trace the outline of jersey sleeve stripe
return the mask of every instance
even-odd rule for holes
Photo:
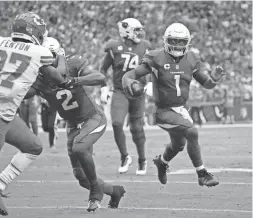
[[[54,61],[53,57],[52,59],[42,60],[40,60],[41,63],[54,62]]]
[[[111,49],[109,51],[112,58],[113,59],[114,59],[114,55]]]
[[[54,57],[50,56],[41,56],[41,59],[52,59]]]

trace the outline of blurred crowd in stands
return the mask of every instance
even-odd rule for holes
[[[8,2],[0,2],[0,36],[7,36],[10,32],[11,21],[18,13],[26,11],[34,11],[40,14],[44,18],[48,25],[49,35],[58,39],[68,54],[77,53],[85,55],[94,69],[99,69],[99,65],[104,53],[103,47],[110,38],[118,37],[117,22],[128,17],[133,17],[141,21],[145,28],[146,34],[146,38],[151,41],[154,48],[162,47],[162,36],[167,26],[174,22],[180,22],[186,25],[189,29],[192,35],[191,48],[200,54],[205,66],[204,70],[208,73],[218,65],[222,65],[228,74],[218,86],[213,90],[205,90],[200,87],[194,81],[192,84],[192,90],[190,94],[191,102],[198,101],[203,102],[221,101],[224,97],[227,90],[232,90],[235,102],[241,104],[246,101],[252,101],[252,1],[246,1],[176,1],[166,2],[156,1],[92,1],[61,1],[57,2],[37,1],[26,2],[20,1]],[[99,89],[95,89],[93,94],[95,98],[99,99]]]

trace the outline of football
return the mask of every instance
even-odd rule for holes
[[[138,98],[142,96],[144,91],[144,85],[141,83],[133,83],[131,86],[133,94],[134,99],[135,98]]]

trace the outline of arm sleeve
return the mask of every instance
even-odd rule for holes
[[[145,65],[145,68],[149,69],[151,72],[153,68],[156,68],[156,64],[154,60],[154,56],[151,54],[149,53],[151,52],[147,52],[144,56],[141,62],[141,65]]]
[[[109,52],[106,52],[106,53],[103,58],[100,66],[100,72],[105,75],[106,75],[108,69],[113,63],[113,59]]]
[[[196,81],[201,84],[204,88],[209,89],[211,89],[215,87],[216,86],[216,82],[213,81],[209,75],[204,72],[204,65],[201,61],[199,55],[195,54],[193,54],[195,55],[191,58],[193,62],[193,76]]]
[[[129,71],[124,74],[123,79],[125,76],[125,78],[127,77],[133,79],[138,79],[142,77],[147,75],[147,74],[151,73],[151,70],[148,65],[144,64],[140,64],[142,65],[138,65],[135,69]]]

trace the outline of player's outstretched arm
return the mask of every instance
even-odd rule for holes
[[[216,85],[225,74],[226,76],[226,73],[224,72],[222,67],[218,66],[211,72],[210,76],[206,74],[205,74],[201,71],[199,71],[199,70],[194,73],[193,76],[197,82],[199,82],[203,87],[207,89],[211,89],[215,87]]]
[[[107,76],[107,71],[109,68],[113,63],[113,59],[110,54],[109,52],[106,52],[102,60],[100,67],[100,71],[103,75]]]
[[[106,85],[106,81],[105,76],[97,71],[93,70],[90,70],[87,74],[87,72],[82,73],[81,72],[79,77],[78,77],[73,78],[76,80],[76,85],[95,86],[98,85],[102,85],[102,86]]]

